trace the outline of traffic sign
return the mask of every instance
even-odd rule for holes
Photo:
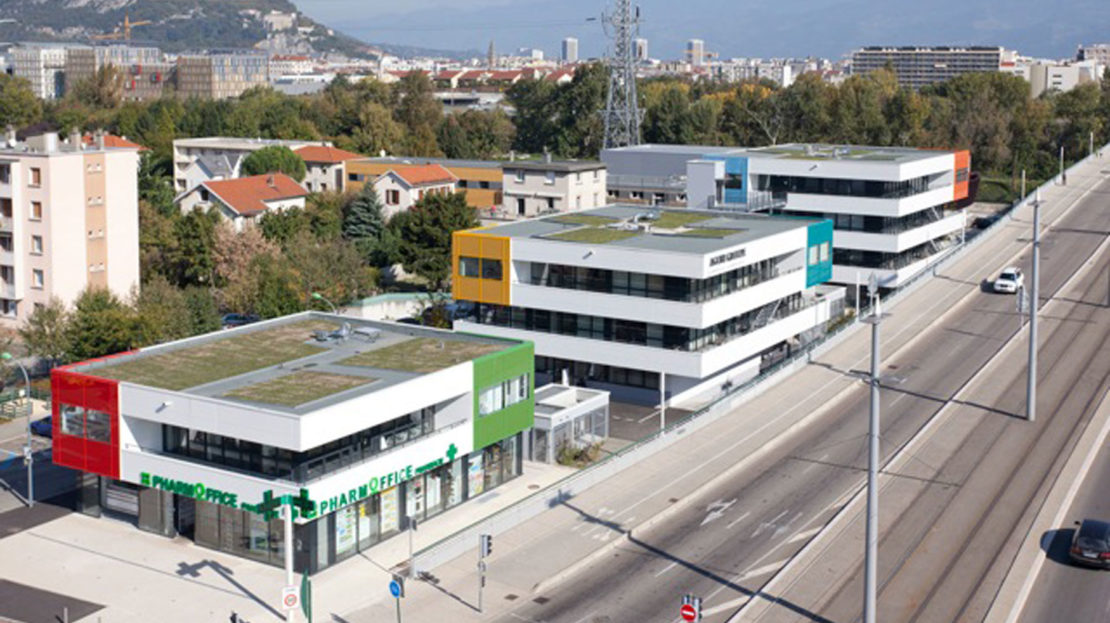
[[[295,586],[284,586],[282,592],[282,603],[284,608],[291,610],[296,609],[299,605],[300,600],[299,587],[294,585]]]
[[[680,614],[683,620],[687,622],[692,622],[696,621],[697,617],[697,612],[693,605],[689,604],[683,604],[680,609]]]
[[[395,598],[401,598],[403,595],[403,585],[397,580],[395,579],[390,581],[389,586],[389,590],[391,595]]]

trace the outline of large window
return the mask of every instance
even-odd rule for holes
[[[530,390],[529,375],[525,374],[483,389],[479,393],[479,416],[485,416],[528,399]]]
[[[300,482],[310,481],[382,453],[397,448],[434,432],[436,407],[429,407],[304,452],[297,452],[223,436],[208,432],[163,425],[163,449],[167,453],[257,474]]]
[[[459,263],[459,275],[465,277],[471,277],[476,278],[480,277],[480,262],[479,258],[462,256],[461,255]]]
[[[929,191],[930,176],[923,176],[909,180],[892,182],[888,181],[770,175],[761,175],[757,177],[758,190],[762,191],[849,196],[873,198],[903,198]]]
[[[92,441],[107,443],[111,442],[110,415],[105,412],[73,405],[60,404],[61,430],[63,434],[86,438]]]
[[[466,256],[460,256],[459,267],[459,275],[465,277],[469,277],[501,281],[503,278],[503,271],[501,261],[497,259],[485,258],[478,258]]]

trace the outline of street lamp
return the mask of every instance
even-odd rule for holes
[[[319,292],[313,292],[310,297],[315,300],[320,300],[328,304],[336,315],[339,315],[340,313],[336,305],[333,303],[326,297]]]
[[[23,364],[19,361],[14,359],[10,352],[0,353],[0,359],[13,362],[18,366],[24,377],[26,385],[27,415],[27,436],[24,451],[25,462],[27,466],[27,478],[28,482],[27,495],[28,506],[32,508],[34,504],[33,483],[33,456],[31,422],[32,407],[31,400],[31,386],[28,373]]]

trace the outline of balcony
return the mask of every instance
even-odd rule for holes
[[[0,281],[0,298],[3,298],[11,300],[15,300],[17,299],[15,282],[9,281]]]
[[[9,216],[0,216],[0,231],[7,232],[14,232],[14,221],[13,217]]]

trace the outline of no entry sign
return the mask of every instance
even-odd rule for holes
[[[687,622],[694,622],[697,617],[697,612],[694,606],[690,604],[683,604],[680,609],[680,614],[683,620]]]

